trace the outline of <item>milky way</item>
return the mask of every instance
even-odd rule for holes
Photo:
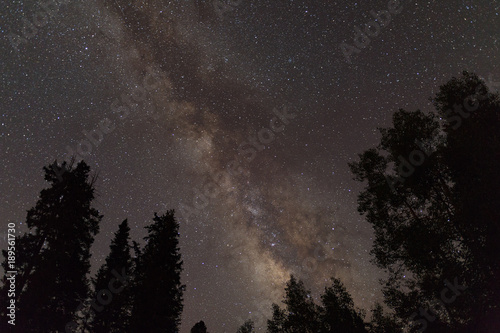
[[[26,210],[33,206],[44,184],[42,166],[74,154],[86,161],[98,174],[96,207],[105,215],[93,248],[93,273],[107,256],[110,240],[122,219],[129,218],[133,239],[141,241],[154,213],[175,208],[180,224],[181,250],[184,262],[183,282],[186,286],[182,331],[187,332],[198,320],[204,320],[210,332],[232,332],[247,319],[253,319],[263,329],[273,301],[279,303],[289,274],[296,274],[318,296],[333,275],[344,281],[357,306],[368,311],[381,296],[378,280],[384,273],[369,262],[373,230],[356,211],[356,197],[362,185],[354,182],[346,164],[355,160],[358,153],[377,144],[379,127],[389,126],[392,113],[398,109],[432,111],[430,98],[445,81],[465,70],[476,72],[494,86],[500,79],[498,60],[500,30],[498,1],[423,2],[356,1],[203,1],[139,1],[111,0],[107,1],[3,1],[1,7],[1,157],[4,165],[0,186],[3,200],[0,212],[5,223],[12,221],[22,226]],[[363,30],[378,12],[392,10],[379,29]],[[356,31],[367,31],[369,40],[355,40]]]

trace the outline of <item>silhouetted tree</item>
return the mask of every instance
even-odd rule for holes
[[[313,301],[310,291],[305,289],[303,282],[298,280],[292,275],[286,286],[285,290],[286,294],[283,302],[287,307],[282,311],[276,304],[273,304],[273,318],[268,321],[268,332],[272,333],[277,332],[302,333],[314,333],[318,332],[320,326],[319,317],[320,308]]]
[[[453,213],[452,221],[468,250],[469,271],[459,273],[466,278],[462,283],[468,286],[467,292],[457,302],[457,314],[462,319],[473,318],[472,322],[467,331],[490,332],[500,330],[500,283],[498,279],[500,272],[500,262],[499,258],[500,248],[500,229],[499,225],[500,217],[500,143],[500,100],[498,94],[491,94],[484,82],[475,75],[464,72],[462,77],[453,79],[441,87],[434,100],[434,104],[440,116],[449,120],[443,125],[446,136],[446,144],[440,153],[449,169],[452,181]]]
[[[393,316],[388,315],[384,315],[383,308],[378,302],[372,310],[372,316],[371,321],[369,325],[369,333],[401,333],[402,329]]]
[[[173,209],[160,217],[155,212],[152,225],[146,227],[148,235],[145,239],[146,245],[139,258],[135,276],[131,322],[130,332],[178,332],[183,306],[183,293],[185,286],[181,284],[182,261],[178,245],[178,232],[179,226],[175,219]]]
[[[96,309],[92,308],[94,313],[92,324],[93,333],[103,333],[126,332],[129,323],[131,308],[131,289],[127,282],[119,281],[123,277],[131,277],[132,273],[132,258],[130,254],[130,241],[128,221],[124,220],[120,225],[110,246],[110,252],[105,261],[97,273],[94,285],[95,289],[96,301],[103,300],[104,304],[97,303]]]
[[[205,321],[201,321],[197,323],[191,328],[191,333],[207,333],[207,328],[204,322]]]
[[[240,327],[239,327],[236,333],[251,333],[255,332],[254,329],[254,323],[252,320],[248,320]]]
[[[353,301],[350,295],[339,279],[332,278],[332,286],[325,288],[325,292],[321,297],[323,305],[320,318],[321,318],[322,327],[321,332],[326,333],[342,332],[351,333],[362,333],[367,332],[363,320],[364,314],[360,311],[355,309]]]
[[[410,112],[401,110],[393,115],[393,128],[381,129],[382,138],[378,146],[361,154],[359,162],[349,164],[357,180],[366,182],[367,186],[358,198],[358,209],[374,227],[375,237],[373,251],[375,264],[388,271],[389,276],[384,285],[384,294],[386,302],[404,322],[412,323],[410,330],[423,329],[428,321],[434,321],[432,327],[445,326],[455,332],[468,322],[491,322],[498,318],[499,285],[495,278],[499,272],[498,254],[500,249],[498,221],[500,216],[497,208],[500,203],[499,190],[500,145],[498,135],[500,128],[500,112],[498,96],[489,94],[486,85],[475,75],[465,72],[461,78],[454,78],[442,87],[434,100],[438,114],[425,114],[420,111]],[[419,318],[425,309],[431,309],[427,319]],[[443,304],[443,289],[447,295]]]
[[[99,229],[99,223],[102,217],[91,205],[94,198],[94,185],[95,177],[89,179],[90,167],[82,161],[75,166],[65,162],[60,166],[56,162],[44,168],[45,179],[51,186],[41,191],[39,199],[34,207],[27,212],[27,225],[30,232],[20,238],[17,247],[16,267],[19,273],[16,279],[17,320],[15,330],[19,332],[49,332],[64,331],[67,323],[75,319],[76,307],[89,296],[89,281],[87,277],[90,269],[90,247]],[[0,294],[4,294],[5,284]]]
[[[278,305],[273,303],[272,306],[272,319],[268,320],[267,323],[267,332],[270,333],[278,333],[289,332],[286,328],[285,321],[286,323],[286,317],[285,310],[281,309]]]

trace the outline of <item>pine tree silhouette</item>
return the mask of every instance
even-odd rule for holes
[[[399,333],[403,332],[402,329],[394,316],[386,315],[384,314],[382,306],[378,302],[372,310],[372,316],[371,321],[368,326],[369,326],[369,333]]]
[[[152,225],[146,227],[148,235],[145,239],[146,245],[139,258],[135,279],[133,297],[133,305],[130,332],[161,332],[174,333],[178,332],[183,308],[183,293],[186,287],[181,284],[180,276],[183,264],[178,246],[179,226],[174,216],[174,211],[170,210],[166,214],[158,216],[155,212]]]
[[[27,218],[28,233],[21,237],[17,245],[19,250],[16,264],[18,271],[16,286],[17,321],[14,330],[18,332],[47,332],[64,331],[67,323],[75,319],[75,313],[78,305],[89,296],[89,282],[87,275],[90,269],[90,247],[99,229],[99,223],[102,217],[91,205],[94,198],[94,187],[95,177],[89,178],[90,168],[82,161],[74,167],[72,162],[68,165],[65,161],[60,167],[56,162],[44,168],[46,181],[50,184],[49,188],[42,190],[36,205],[28,211]],[[4,295],[6,285],[4,284],[0,293]]]
[[[99,270],[96,276],[95,283],[95,292],[98,301],[102,299],[105,304],[98,304],[94,310],[94,314],[92,323],[93,333],[112,333],[125,332],[128,327],[130,314],[132,305],[131,290],[130,286],[128,282],[119,281],[118,277],[131,277],[133,261],[130,252],[131,247],[130,242],[128,221],[124,220],[120,225],[110,246],[110,252],[105,262]]]
[[[268,333],[286,332],[293,333],[318,333],[320,326],[320,316],[319,318],[320,308],[314,302],[310,291],[306,289],[302,281],[298,280],[292,275],[285,288],[286,294],[285,298],[283,302],[287,307],[282,311],[277,304],[273,304],[273,316],[271,320],[268,320]]]
[[[328,333],[341,332],[350,333],[365,333],[366,331],[362,313],[354,308],[354,304],[352,298],[340,280],[332,277],[332,286],[325,288],[324,294],[321,296],[322,302],[321,320],[322,326],[321,333]]]
[[[202,321],[201,321],[197,323],[191,328],[191,333],[207,333],[207,328],[204,322]]]

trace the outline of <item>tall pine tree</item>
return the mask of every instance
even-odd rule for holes
[[[369,324],[369,333],[399,333],[403,332],[403,331],[399,324],[394,316],[384,314],[382,306],[378,302],[372,310],[372,316],[371,320]]]
[[[159,332],[174,333],[178,332],[183,308],[183,293],[186,287],[181,284],[182,261],[178,246],[179,240],[179,226],[174,216],[174,211],[170,210],[166,214],[158,216],[155,212],[152,225],[146,227],[148,235],[145,239],[146,245],[139,258],[135,281],[133,297],[133,305],[130,332]]]
[[[131,289],[128,283],[124,283],[116,278],[116,275],[124,276],[128,277],[132,275],[133,262],[130,252],[131,247],[130,242],[128,221],[124,220],[120,225],[110,246],[110,252],[104,263],[97,273],[95,281],[96,301],[103,300],[105,304],[98,304],[95,306],[92,324],[93,329],[93,333],[112,333],[125,332],[129,324],[131,309]]]
[[[353,299],[340,280],[332,277],[332,286],[325,288],[325,292],[321,297],[323,306],[321,313],[322,333],[332,333],[336,332],[355,333],[367,333],[363,319],[363,315],[361,311],[355,309]]]
[[[278,305],[273,304],[273,316],[271,320],[268,320],[268,333],[274,333],[284,332],[295,333],[318,333],[320,326],[320,316],[319,318],[320,308],[314,302],[310,291],[306,289],[302,281],[298,280],[292,275],[286,286],[285,290],[286,294],[283,302],[286,306],[285,310],[280,309]]]
[[[18,271],[16,282],[17,319],[15,328],[16,332],[47,332],[64,331],[66,324],[74,319],[77,306],[89,296],[89,281],[87,276],[90,269],[90,247],[99,229],[99,223],[102,217],[96,209],[92,208],[95,190],[94,186],[95,178],[90,176],[90,167],[82,161],[75,166],[64,162],[60,167],[56,162],[44,168],[46,180],[51,186],[41,191],[39,199],[34,207],[29,210],[27,216],[27,224],[29,232],[20,238],[18,244],[19,254],[16,264]],[[4,284],[1,291],[2,295],[7,286]]]

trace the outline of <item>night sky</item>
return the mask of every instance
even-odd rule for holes
[[[175,208],[180,226],[180,245],[184,262],[183,283],[187,285],[181,332],[186,333],[197,321],[204,320],[210,332],[233,332],[247,319],[253,319],[258,327],[264,327],[273,302],[279,302],[290,273],[301,278],[317,298],[332,276],[340,278],[354,298],[355,305],[368,311],[381,297],[379,281],[384,273],[369,262],[373,230],[356,211],[357,194],[363,186],[353,180],[347,164],[357,159],[357,154],[379,143],[378,127],[390,126],[392,114],[399,109],[432,111],[431,98],[441,85],[464,70],[475,72],[493,87],[500,81],[500,1],[402,1],[393,5],[386,1],[263,0],[108,1],[48,1],[47,14],[40,1],[4,1],[0,3],[0,52],[1,84],[0,97],[1,215],[5,231],[7,222],[16,222],[22,232],[27,210],[35,204],[40,190],[46,187],[42,167],[56,160],[68,160],[72,152],[85,160],[98,175],[95,207],[105,216],[92,250],[93,273],[102,264],[119,223],[128,217],[133,239],[144,245],[145,226],[151,223],[153,213]],[[394,13],[378,20],[383,27],[371,27],[369,41],[353,37],[373,19],[372,13],[389,9]]]

